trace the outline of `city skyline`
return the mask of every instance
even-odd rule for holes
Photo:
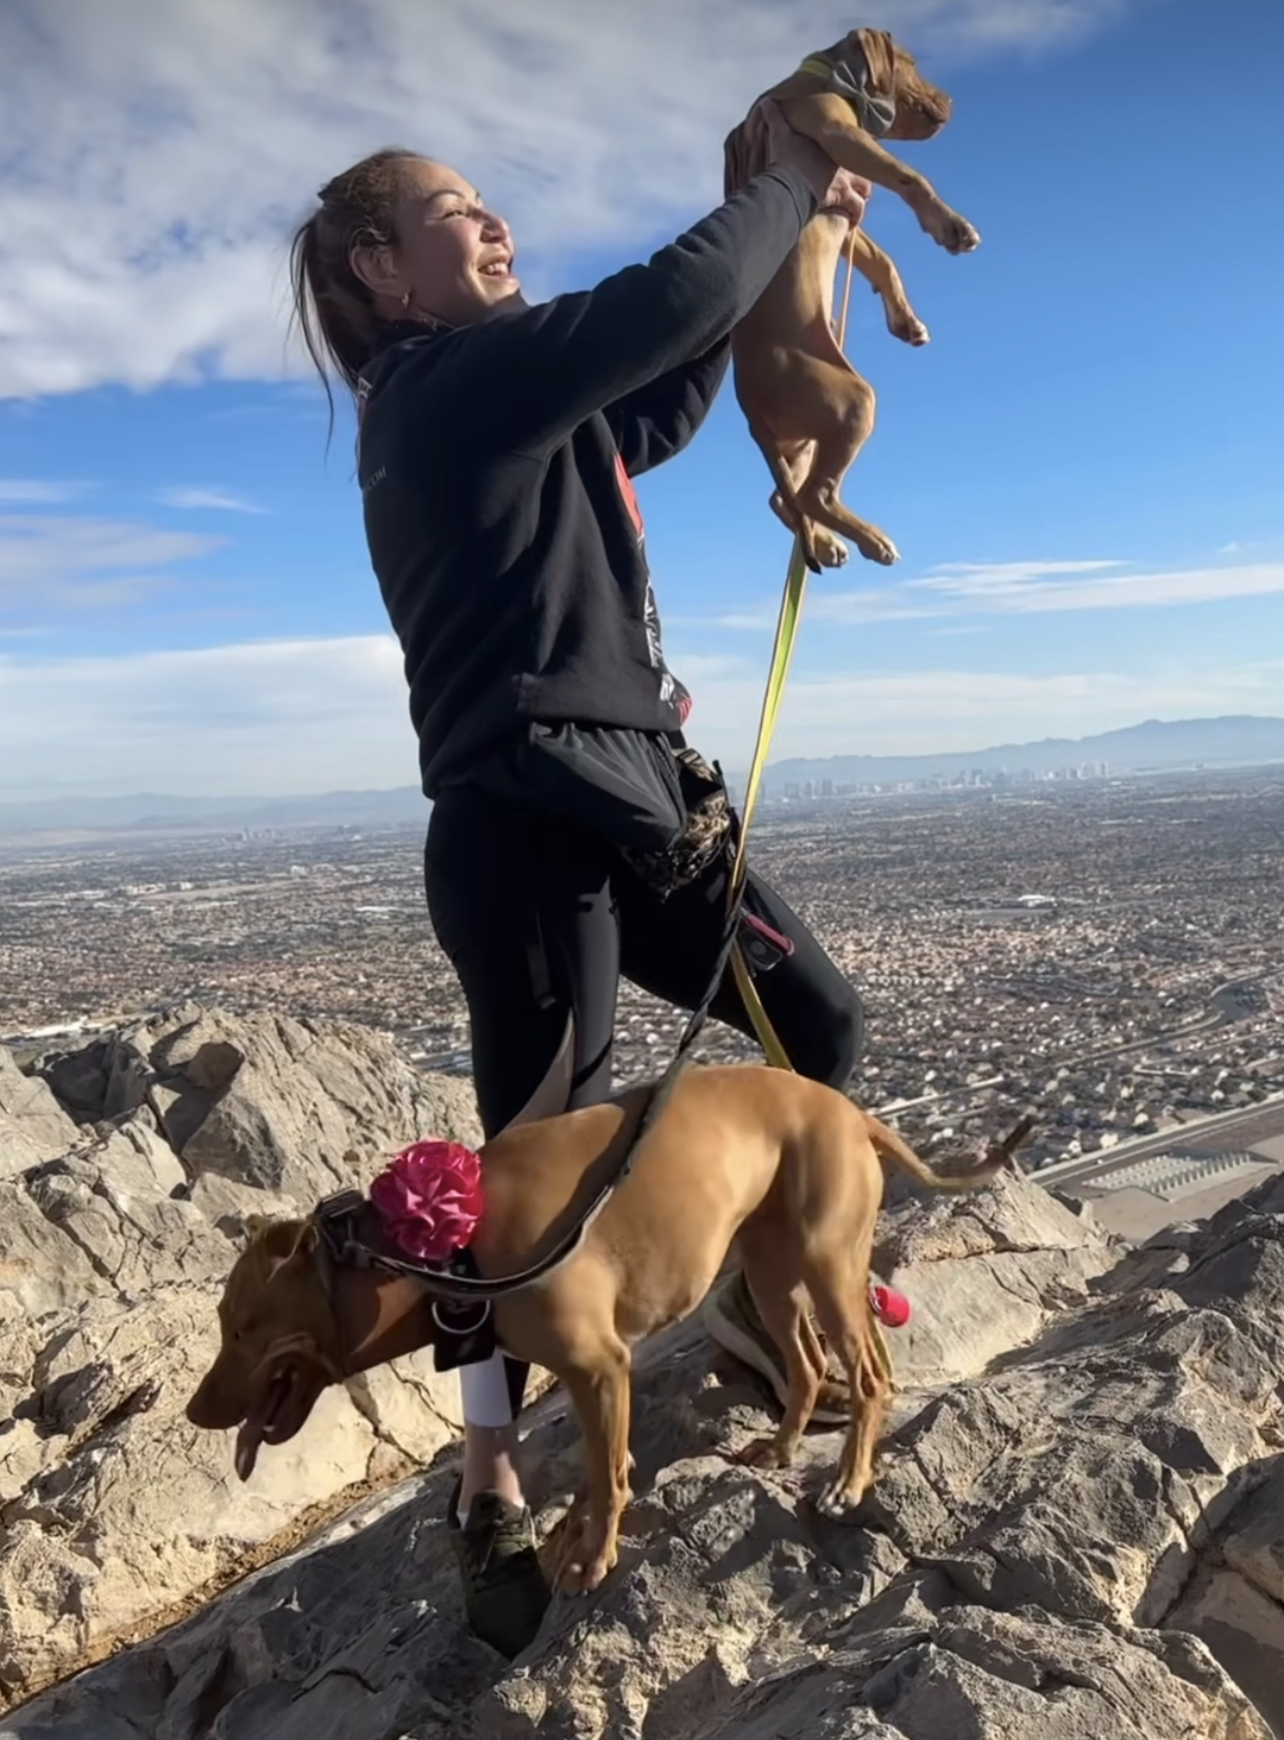
[[[1075,739],[1051,739],[915,757],[875,757],[839,754],[818,760],[769,759],[759,791],[759,801],[767,805],[802,798],[970,787],[1005,789],[1084,779],[1126,780],[1155,774],[1271,767],[1284,764],[1284,718],[1228,717],[1210,720],[1148,721],[1120,731]],[[0,802],[0,849],[7,834],[17,846],[28,836],[67,831],[86,837],[135,830],[365,826],[424,822],[430,810],[418,784],[298,793],[194,795],[138,790],[110,793],[47,789],[39,799]],[[734,801],[743,801],[745,769],[734,764],[723,770]]]

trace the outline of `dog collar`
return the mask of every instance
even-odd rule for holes
[[[849,55],[839,57],[831,61],[820,55],[810,56],[801,63],[799,70],[822,78],[829,89],[844,98],[851,106],[862,129],[876,139],[885,138],[897,116],[895,96],[883,96],[868,89],[869,65],[863,51],[856,46]]]

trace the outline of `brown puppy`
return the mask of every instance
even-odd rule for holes
[[[619,1518],[627,1502],[631,1348],[641,1339],[696,1310],[736,1240],[762,1317],[787,1358],[790,1391],[780,1430],[750,1453],[757,1460],[784,1466],[794,1455],[822,1382],[826,1361],[805,1309],[809,1297],[849,1376],[853,1411],[839,1467],[821,1502],[831,1515],[856,1507],[872,1480],[874,1452],[891,1392],[873,1339],[868,1302],[870,1251],[884,1187],[880,1159],[892,1160],[930,1190],[974,1189],[1010,1163],[1009,1145],[995,1148],[965,1174],[941,1178],[924,1165],[897,1135],[839,1093],[795,1074],[758,1065],[687,1070],[626,1176],[567,1260],[538,1283],[494,1301],[497,1341],[510,1354],[553,1371],[570,1395],[582,1433],[588,1497],[567,1529],[557,1586],[569,1591],[597,1587],[616,1561]],[[346,1266],[330,1272],[314,1221],[259,1225],[232,1271],[219,1305],[222,1350],[187,1406],[191,1423],[215,1430],[239,1425],[236,1470],[248,1478],[260,1443],[281,1443],[299,1431],[324,1386],[434,1341],[431,1294],[420,1280]],[[516,1273],[547,1252],[616,1170],[641,1114],[646,1092],[635,1088],[610,1103],[507,1129],[482,1151],[485,1211],[471,1248],[483,1277]],[[369,1209],[360,1236],[379,1248],[377,1215]]]
[[[822,210],[810,221],[792,255],[732,337],[736,395],[777,484],[770,505],[789,528],[799,533],[808,567],[837,566],[846,560],[845,537],[869,560],[890,565],[899,555],[888,534],[849,511],[839,499],[843,479],[874,426],[874,391],[850,365],[835,335],[830,313],[838,261],[844,246],[855,268],[881,297],[891,332],[914,346],[928,342],[927,329],[914,313],[892,260],[841,213]],[[816,141],[837,165],[905,198],[926,231],[952,254],[972,251],[981,239],[972,226],[943,203],[925,178],[884,151],[874,136],[921,141],[934,136],[951,116],[950,97],[923,79],[911,55],[886,32],[861,29],[817,55],[762,97],[775,102],[791,127]],[[729,134],[724,147],[726,193],[731,194],[767,165],[767,125],[756,103],[747,120]]]

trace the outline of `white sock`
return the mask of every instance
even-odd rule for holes
[[[504,1356],[497,1352],[488,1360],[463,1366],[459,1371],[463,1413],[466,1425],[492,1429],[499,1429],[513,1424],[513,1415]]]

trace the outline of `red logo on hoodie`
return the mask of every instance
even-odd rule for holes
[[[644,537],[644,524],[636,494],[632,482],[627,473],[621,456],[617,451],[615,460],[616,474],[622,496],[640,543]]]

